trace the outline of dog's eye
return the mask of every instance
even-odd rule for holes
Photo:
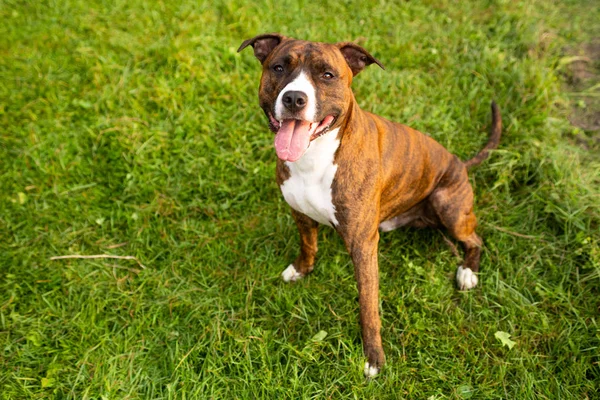
[[[325,72],[322,76],[324,79],[329,80],[335,77],[334,76],[331,72]]]
[[[275,65],[273,68],[274,71],[279,73],[284,71],[283,67],[280,65]]]

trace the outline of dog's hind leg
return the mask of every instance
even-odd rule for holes
[[[480,237],[473,231],[469,237],[461,239],[465,253],[463,265],[458,267],[456,274],[456,281],[457,285],[460,290],[466,290],[474,288],[478,282],[478,278],[476,274],[479,270],[481,247],[482,242]]]
[[[310,273],[314,267],[315,258],[317,251],[317,243],[318,223],[307,216],[292,209],[292,214],[296,223],[300,236],[301,248],[300,253],[294,262],[287,267],[282,273],[283,280],[287,282],[298,280]]]
[[[474,288],[478,282],[478,278],[476,274],[479,270],[480,258],[482,241],[475,231],[477,225],[477,221],[472,209],[473,207],[473,194],[471,186],[467,179],[465,170],[465,175],[459,184],[448,187],[440,187],[433,192],[430,198],[431,204],[442,224],[446,227],[453,237],[460,241],[465,252],[463,265],[458,267],[456,275],[456,281],[457,285],[460,290],[466,290]]]

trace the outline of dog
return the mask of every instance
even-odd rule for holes
[[[474,158],[464,162],[430,137],[408,127],[360,109],[351,88],[353,78],[370,64],[384,65],[363,48],[351,42],[331,44],[292,39],[276,32],[256,36],[243,42],[237,52],[252,45],[255,57],[263,64],[259,90],[259,103],[267,118],[270,130],[275,133],[274,144],[278,159],[276,169],[277,182],[286,201],[289,205],[300,235],[300,254],[282,273],[283,281],[290,282],[301,278],[313,271],[317,246],[317,231],[319,224],[332,226],[342,238],[353,262],[358,287],[363,348],[366,359],[364,373],[368,378],[378,374],[385,361],[380,332],[378,258],[379,231],[386,232],[402,226],[419,227],[444,227],[462,244],[465,253],[463,265],[459,266],[456,273],[457,286],[461,290],[473,289],[477,284],[482,241],[475,231],[477,223],[473,210],[473,191],[468,179],[467,169],[482,162],[499,143],[502,127],[499,107],[492,101],[492,127],[488,142]]]

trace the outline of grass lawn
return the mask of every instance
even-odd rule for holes
[[[521,399],[595,399],[600,393],[600,135],[596,126],[574,123],[573,112],[598,117],[599,56],[585,52],[600,35],[600,9],[596,1],[445,1],[291,2],[113,1],[75,0],[31,2],[0,0],[0,399],[61,398],[86,399],[308,398]],[[376,379],[364,380],[356,288],[350,258],[333,229],[321,228],[319,257],[313,275],[293,285],[283,283],[279,274],[298,255],[298,236],[288,208],[275,182],[273,137],[256,100],[260,67],[250,51],[235,52],[243,40],[270,30],[299,38],[331,42],[356,40],[386,65],[386,71],[371,67],[354,79],[354,91],[362,108],[426,132],[463,159],[471,158],[487,140],[490,100],[498,101],[506,126],[500,148],[471,174],[484,246],[479,286],[469,293],[455,290],[453,276],[458,262],[441,231],[404,229],[382,235],[380,249],[382,335],[388,363]],[[49,260],[56,255],[126,255],[138,259],[81,259]],[[511,334],[512,349],[497,338],[496,332]],[[584,77],[572,65],[587,69]]]

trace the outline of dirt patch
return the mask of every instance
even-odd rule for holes
[[[564,57],[561,61],[565,66],[564,70],[566,85],[565,89],[571,100],[572,109],[569,118],[572,125],[579,129],[574,130],[574,138],[577,143],[587,149],[592,150],[600,148],[600,37],[590,42],[567,51],[568,56]]]
[[[583,89],[588,81],[592,80],[598,75],[597,64],[600,60],[600,39],[596,42],[589,43],[581,45],[575,52],[575,56],[566,58],[573,60],[569,64],[569,84],[579,89]]]

